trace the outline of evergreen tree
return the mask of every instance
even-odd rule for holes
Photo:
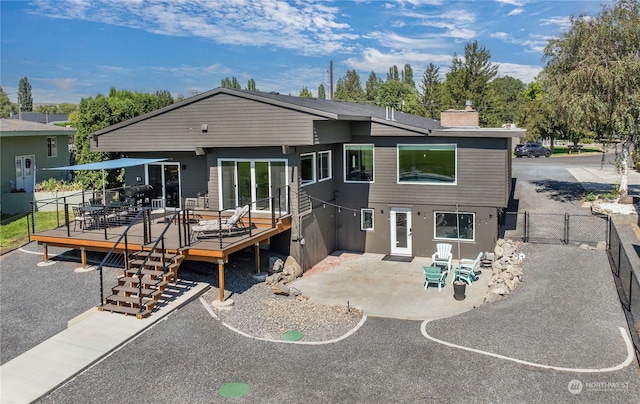
[[[313,98],[311,91],[310,92],[306,86],[302,88],[302,89],[300,92],[299,97],[306,98]]]
[[[325,84],[320,84],[318,88],[318,99],[326,99],[326,91],[324,85]]]
[[[498,66],[491,63],[491,56],[489,51],[483,46],[479,46],[477,41],[473,41],[465,44],[465,54],[463,60],[454,54],[450,71],[447,73],[443,93],[445,105],[445,109],[450,108],[463,109],[467,100],[472,101],[474,108],[480,113],[480,122],[481,126],[487,126],[486,112],[490,106],[489,93],[489,84],[493,78],[497,75]]]
[[[413,79],[413,72],[410,64],[405,64],[403,70],[401,74],[401,78],[403,82],[407,84],[411,87],[415,88],[415,83]]]
[[[380,87],[383,83],[383,80],[377,77],[374,71],[372,71],[369,76],[365,85],[365,98],[366,102],[372,104],[376,102],[378,98],[378,92]]]
[[[361,85],[360,79],[358,73],[354,70],[347,71],[345,77],[339,79],[336,87],[336,91],[334,96],[336,100],[341,100],[355,102],[361,102],[365,100],[365,95]]]
[[[443,109],[441,108],[442,88],[442,83],[439,76],[439,68],[432,63],[430,63],[425,70],[423,76],[421,84],[422,96],[421,101],[425,109],[425,116],[429,118],[439,120],[440,118],[440,113]]]
[[[33,109],[32,89],[27,77],[23,77],[19,82],[18,93],[18,99],[19,107],[21,111],[32,111]]]

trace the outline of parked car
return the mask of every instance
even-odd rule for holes
[[[527,143],[523,144],[519,144],[515,146],[515,155],[519,158],[523,156],[530,157],[538,157],[542,156],[546,157],[550,157],[551,151],[547,148],[537,143]]]

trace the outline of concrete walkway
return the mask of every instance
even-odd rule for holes
[[[176,286],[170,285],[169,289],[176,291],[177,297],[147,318],[141,320],[131,316],[101,312],[94,308],[70,321],[67,329],[8,362],[0,367],[0,376],[2,380],[2,404],[21,403],[28,403],[36,400],[72,378],[82,371],[103,358],[145,330],[162,320],[172,312],[205,292],[210,286],[204,283],[191,283],[180,281]]]
[[[452,283],[454,268],[448,275],[445,286],[441,291],[432,286],[425,290],[423,267],[431,263],[431,258],[416,257],[409,263],[404,262],[382,261],[384,255],[337,252],[328,257],[308,271],[300,278],[291,283],[293,287],[310,297],[309,301],[322,304],[339,305],[348,305],[360,309],[369,317],[380,317],[413,320],[433,320],[459,314],[473,309],[481,305],[488,287],[489,271],[479,275],[479,280],[466,288],[466,298],[460,301],[454,300]],[[452,268],[458,266],[455,259]]]

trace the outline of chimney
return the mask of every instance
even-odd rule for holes
[[[464,110],[447,110],[441,112],[440,122],[443,127],[479,127],[479,113],[473,109],[471,101],[467,99]]]

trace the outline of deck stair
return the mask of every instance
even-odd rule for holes
[[[112,294],[105,298],[105,303],[97,308],[101,311],[106,311],[128,315],[134,315],[139,319],[145,318],[152,312],[162,296],[164,291],[170,283],[176,284],[178,270],[185,256],[179,253],[169,253],[157,249],[150,251],[140,251],[133,254],[128,258],[129,266],[124,271],[123,276],[118,278],[118,286],[112,287]]]

